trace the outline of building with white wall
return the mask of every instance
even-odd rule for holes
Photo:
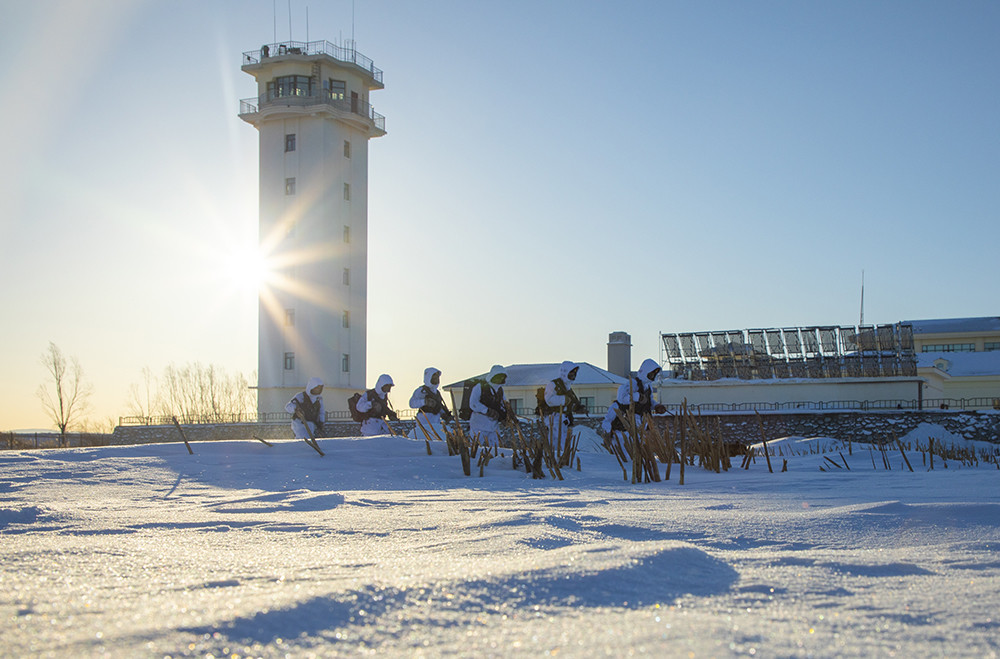
[[[662,334],[664,377],[659,386],[660,401],[668,405],[687,404],[730,409],[777,406],[782,409],[840,407],[924,409],[930,407],[981,409],[1000,408],[1000,317],[902,321],[893,325],[800,327]]]
[[[967,318],[912,320],[902,321],[912,327],[916,353],[931,353],[954,352],[979,353],[1000,351],[1000,317],[975,317]]]
[[[970,318],[936,319],[904,321],[913,327],[913,335],[918,361],[918,373],[925,380],[924,399],[940,401],[939,406],[958,407],[969,409],[1000,409],[1000,317],[974,317]]]
[[[326,41],[273,43],[243,54],[242,70],[256,79],[258,96],[241,101],[240,118],[257,128],[259,135],[259,240],[271,274],[260,293],[258,349],[258,413],[276,413],[312,376],[322,377],[327,386],[325,398],[330,410],[343,408],[351,391],[365,388],[366,352],[368,140],[385,134],[384,118],[370,106],[369,93],[383,88],[382,72],[352,46],[342,47]]]

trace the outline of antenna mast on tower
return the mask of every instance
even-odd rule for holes
[[[862,271],[861,293],[860,314],[860,318],[859,325],[864,325],[864,268]]]

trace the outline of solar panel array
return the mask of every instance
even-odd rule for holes
[[[795,327],[684,333],[660,333],[666,356],[665,367],[673,371],[675,378],[691,380],[801,378],[880,377],[915,376],[917,372],[912,326],[905,323],[880,325]]]

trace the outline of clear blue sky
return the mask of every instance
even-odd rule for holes
[[[294,40],[350,39],[384,71],[385,89],[372,94],[375,109],[386,116],[387,135],[371,142],[368,381],[387,371],[398,381],[393,400],[402,408],[428,364],[443,369],[446,383],[503,364],[572,359],[605,366],[607,333],[621,329],[633,335],[633,364],[658,353],[658,332],[858,322],[861,271],[865,270],[865,321],[997,315],[1000,181],[1000,4],[993,2],[496,2],[372,0],[291,3],[291,35]],[[252,78],[239,70],[241,52],[289,36],[289,0],[186,0],[151,2],[0,1],[0,358],[0,429],[50,426],[34,391],[46,380],[39,358],[51,340],[79,360],[95,389],[93,419],[125,415],[128,388],[142,373],[197,361],[247,373],[256,368],[256,297],[237,277],[240,259],[257,241],[257,133],[237,117],[239,99],[255,95]]]

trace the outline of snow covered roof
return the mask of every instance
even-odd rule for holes
[[[957,377],[990,376],[1000,375],[1000,351],[992,351],[988,352],[934,352],[918,353],[917,358],[918,368],[933,368],[936,360],[943,359],[949,363],[946,371],[950,376]]]
[[[1000,332],[1000,317],[977,317],[973,318],[934,319],[918,320],[908,320],[901,322],[911,324],[915,335],[926,334],[953,333],[986,332]]]
[[[507,378],[505,386],[539,386],[559,376],[560,363],[547,363],[545,364],[521,364],[506,366]],[[604,384],[616,386],[627,382],[627,380],[586,362],[574,362],[580,367],[573,385],[599,385]],[[459,387],[463,384],[464,379],[454,383],[445,385],[446,388]],[[473,377],[484,378],[487,373],[482,373]]]

